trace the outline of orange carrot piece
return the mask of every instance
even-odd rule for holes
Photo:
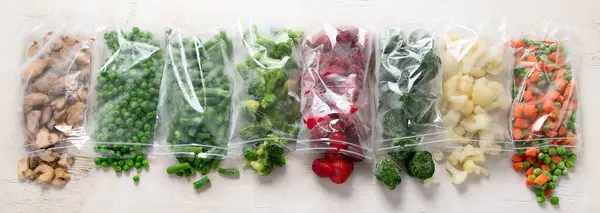
[[[539,71],[535,71],[530,74],[532,75],[530,75],[528,80],[533,83],[535,83],[539,81],[541,77],[540,74],[540,72]]]
[[[549,90],[551,91],[548,91],[547,95],[548,99],[552,100],[550,101],[555,101],[560,94],[558,91],[554,90]]]
[[[566,136],[567,132],[567,130],[564,125],[561,125],[558,130],[558,135],[561,136]]]
[[[565,69],[562,69],[558,70],[554,73],[553,80],[562,79],[563,79],[563,77],[566,72],[566,70]]]
[[[543,106],[544,111],[549,113],[550,111],[551,113],[554,108],[555,107],[553,102],[549,100],[545,100],[547,101],[544,101]]]
[[[521,130],[522,129],[517,128],[513,128],[512,131],[513,138],[517,140],[523,139],[524,136]]]
[[[558,87],[558,91],[560,92],[564,90],[566,86],[567,82],[563,79],[562,78],[558,79],[555,79],[554,82]]]
[[[514,122],[513,127],[519,128],[523,129],[521,128],[527,128],[529,127],[529,123],[526,119],[520,118],[516,118]]]
[[[553,52],[549,54],[548,55],[548,59],[552,60],[552,61],[556,62],[557,56],[557,52]]]
[[[531,147],[526,149],[525,155],[531,157],[537,157],[537,156],[539,152],[539,148],[533,147]]]
[[[537,113],[537,109],[535,104],[528,104],[524,106],[524,117],[528,118],[532,120],[535,119]]]
[[[550,167],[548,165],[544,164],[542,164],[541,166],[540,164],[540,169],[542,169],[544,171],[548,171],[549,172],[550,171]]]
[[[558,163],[562,161],[562,157],[558,155],[555,155],[551,157],[552,162],[554,163]]]
[[[559,134],[555,131],[547,131],[545,135],[549,138],[553,138],[557,136]]]
[[[515,172],[519,172],[519,171],[523,170],[523,162],[517,162],[513,164],[513,168]]]
[[[554,65],[550,64],[545,64],[544,68],[545,72],[552,72],[554,69]]]
[[[547,188],[544,190],[544,196],[549,197],[553,194],[553,191],[551,189]]]
[[[525,174],[528,176],[533,174],[534,167],[533,169],[533,167],[529,167],[526,171]],[[529,179],[528,177],[527,179]]]
[[[559,95],[556,100],[557,101],[562,104],[563,103],[565,99],[564,100],[564,96],[560,95]]]
[[[517,48],[521,48],[525,46],[524,42],[522,41],[524,40],[512,40],[511,43],[512,47]]]
[[[539,185],[543,185],[545,183],[549,180],[549,178],[546,174],[542,173],[536,177],[534,181],[535,183]]]
[[[528,101],[532,100],[533,98],[533,92],[530,90],[528,90],[524,92],[523,95],[523,101],[527,102]]]
[[[536,184],[534,182],[527,177],[525,183],[526,186],[533,186]]]
[[[537,62],[537,57],[536,59],[535,55],[529,55],[526,59],[526,61],[531,62]]]
[[[512,113],[513,111],[513,116],[516,117],[520,117],[524,116],[522,114],[524,108],[524,104],[520,103],[516,104],[513,108]]]
[[[518,155],[519,154],[514,154],[512,157],[512,161],[516,163],[519,162],[523,162],[524,160],[524,156]]]

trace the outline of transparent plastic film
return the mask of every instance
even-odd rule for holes
[[[98,156],[93,160],[97,166],[107,168],[111,167],[115,172],[127,171],[134,168],[148,167],[148,149],[152,144],[157,116],[157,109],[163,65],[159,44],[151,32],[143,31],[138,27],[134,27],[129,31],[122,30],[118,28],[104,32],[104,42],[109,54],[105,62],[100,69],[95,84],[95,95],[94,120],[92,124],[92,146]]]
[[[154,148],[154,155],[174,155],[179,163],[169,168],[178,168],[183,166],[187,168],[173,172],[179,176],[189,176],[196,172],[206,175],[210,170],[216,170],[223,158],[227,156],[227,150],[231,112],[230,106],[232,93],[231,76],[233,65],[233,46],[232,41],[227,32],[221,31],[206,33],[202,37],[188,34],[180,29],[168,29],[166,33],[166,57],[165,71],[163,78],[159,108],[159,126],[166,126],[166,144],[159,141]]]
[[[578,48],[575,36],[576,32],[571,28],[553,23],[533,27],[508,42],[509,46],[514,49],[513,82],[513,101],[510,119],[510,127],[515,148],[515,154],[511,157],[513,169],[517,172],[523,172],[526,178],[525,185],[532,188],[536,193],[537,201],[543,203],[546,199],[555,204],[552,200],[558,200],[554,193],[558,186],[559,180],[568,175],[575,166],[577,155],[582,150],[582,134],[578,124],[579,118],[577,84],[576,74],[579,70]]]
[[[81,148],[81,144],[87,137],[84,127],[88,103],[88,89],[90,84],[91,62],[92,48],[95,40],[93,32],[84,33],[72,31],[64,26],[60,26],[51,30],[41,27],[26,34],[27,42],[26,61],[20,73],[21,77],[23,100],[21,104],[22,122],[26,152],[18,164],[18,179],[36,181],[41,184],[52,184],[58,187],[65,186],[70,178],[69,169],[74,163],[73,152]]]
[[[371,59],[372,37],[365,29],[354,26],[342,26],[336,27],[324,24],[322,28],[305,39],[304,65],[301,80],[300,94],[302,106],[302,117],[301,138],[298,142],[297,151],[306,150],[322,153],[326,153],[324,157],[316,159],[315,162],[324,161],[333,165],[339,164],[344,167],[353,167],[353,163],[372,159],[372,148],[371,144],[373,127],[372,122],[372,100],[370,63]],[[332,175],[332,181],[339,184],[344,182],[350,176],[338,177]]]
[[[443,140],[435,139],[445,135],[444,127],[440,113],[441,96],[441,59],[437,51],[434,40],[434,34],[424,29],[396,28],[388,28],[378,33],[377,40],[377,67],[375,72],[377,115],[375,119],[378,128],[376,144],[378,161],[376,165],[375,176],[391,190],[401,183],[400,172],[401,164],[405,166],[409,176],[423,180],[433,177],[435,170],[435,166],[432,155],[427,149],[429,145],[443,142]],[[384,172],[382,171],[397,171],[397,173]]]
[[[238,52],[236,68],[237,73],[236,90],[233,100],[234,108],[231,139],[229,143],[230,150],[234,155],[241,154],[245,157],[247,164],[254,169],[259,175],[266,176],[270,175],[274,167],[285,165],[285,152],[293,150],[300,126],[300,104],[298,94],[300,64],[297,50],[298,44],[303,39],[303,31],[290,28],[264,28],[250,22],[247,26],[238,23],[238,33],[239,39],[236,43]]]
[[[465,178],[458,178],[462,172],[473,173],[486,176],[490,174],[485,170],[486,154],[496,155],[505,150],[512,150],[512,145],[509,141],[508,124],[507,118],[510,107],[510,73],[509,69],[512,58],[509,51],[505,46],[505,30],[504,23],[497,25],[483,23],[475,27],[469,27],[452,22],[447,28],[442,39],[441,51],[443,68],[442,99],[441,111],[448,138],[444,147],[451,153],[446,160],[446,169],[452,173],[453,183],[458,184],[463,183]],[[466,156],[477,156],[476,160]]]

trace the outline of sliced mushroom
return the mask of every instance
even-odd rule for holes
[[[47,123],[46,127],[50,130],[54,130],[55,128],[55,120],[53,119],[49,119],[51,120]]]
[[[32,93],[26,96],[25,95],[24,102],[25,104],[30,106],[34,106],[47,103],[50,101],[50,97],[42,93]]]
[[[89,65],[90,63],[90,55],[85,53],[80,53],[76,56],[75,60],[75,63],[78,65]]]
[[[36,167],[34,171],[33,171],[35,176],[37,176],[37,178],[38,182],[42,184],[46,184],[50,183],[53,179],[55,175],[54,169],[51,167],[45,164],[40,164],[40,165]]]
[[[59,167],[55,169],[54,172],[55,173],[54,178],[52,182],[55,186],[62,186],[66,185],[66,182],[70,179],[70,175],[66,172],[66,170],[60,167]]]
[[[61,110],[65,106],[66,100],[67,99],[63,97],[61,98],[55,99],[51,104],[54,108],[55,109]]]
[[[42,113],[42,112],[38,110],[34,110],[28,113],[27,113],[26,117],[27,127],[30,133],[34,133],[38,132],[39,128],[39,124]]]
[[[68,157],[60,157],[62,158],[58,161],[58,165],[59,165],[65,168],[68,168],[73,165],[74,161],[74,157],[72,156]]]
[[[35,147],[41,149],[46,148],[52,145],[49,140],[49,136],[50,134],[48,130],[49,129],[43,128],[39,130],[36,135]],[[50,162],[49,160],[48,162]]]
[[[85,109],[85,105],[83,103],[79,102],[69,108],[67,112],[68,114],[67,121],[66,119],[67,124],[72,125],[80,124],[80,123],[83,118],[83,113]]]
[[[29,158],[25,158],[18,161],[18,169],[17,167],[18,176],[20,180],[24,180],[26,177],[26,173],[28,169],[29,171]]]
[[[48,91],[52,86],[54,82],[58,79],[58,75],[55,75],[57,74],[50,72],[48,72],[41,77],[37,79],[33,85],[33,87],[37,92],[44,93]]]
[[[62,48],[59,53],[61,59],[63,60],[67,60],[69,57],[71,53],[71,49],[69,48]]]
[[[47,93],[52,96],[55,96],[60,95],[65,93],[66,89],[66,77],[64,76],[54,81],[52,86],[48,91]]]
[[[42,111],[42,115],[40,123],[40,125],[45,125],[52,117],[52,112],[53,112],[50,106],[45,106]]]
[[[41,152],[37,152],[36,155],[42,160],[49,163],[56,161],[57,158],[61,156],[57,154],[59,153],[54,152],[51,150],[45,150]]]
[[[35,180],[35,176],[33,170],[29,169],[25,172],[25,178],[26,178],[32,181]]]
[[[35,55],[39,50],[39,43],[38,45],[37,41],[33,41],[33,43],[29,46],[28,51],[28,56],[31,57]]]
[[[81,87],[77,92],[78,100],[81,102],[85,102],[87,98],[87,96],[88,96],[86,91],[85,88]]]
[[[43,73],[47,65],[45,61],[40,59],[36,59],[33,61],[25,67],[22,73],[22,80],[26,80],[37,76]]]
[[[55,111],[54,115],[53,115],[55,123],[61,123],[66,119],[67,113],[66,113],[68,109],[62,109],[64,110],[56,111]]]
[[[44,162],[40,159],[40,158],[33,154],[29,158],[29,168],[35,168],[40,164]]]

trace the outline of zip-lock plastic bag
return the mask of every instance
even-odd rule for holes
[[[75,30],[64,26],[49,29],[45,26],[40,26],[27,34],[28,47],[27,51],[27,59],[21,73],[23,98],[22,105],[23,124],[27,151],[18,164],[18,177],[22,180],[36,180],[42,184],[52,184],[56,186],[64,186],[70,178],[70,169],[74,162],[73,152],[79,149],[87,136],[84,127],[88,105],[88,90],[90,83],[92,48],[95,40],[93,31],[88,32]]]
[[[375,72],[376,86],[375,94],[377,107],[376,112],[377,135],[376,144],[378,161],[374,175],[390,189],[394,189],[401,181],[400,163],[404,165],[409,176],[423,180],[433,177],[435,170],[435,165],[431,153],[424,148],[427,144],[441,142],[435,140],[436,136],[443,136],[445,132],[440,112],[441,96],[441,60],[435,45],[435,34],[423,29],[397,28],[387,28],[377,35],[376,56],[377,67]]]
[[[543,202],[545,197],[550,198],[552,204],[558,204],[558,198],[551,197],[560,177],[568,175],[570,169],[575,166],[577,148],[581,146],[581,133],[578,123],[579,119],[578,106],[577,80],[575,75],[579,67],[579,51],[574,29],[552,23],[544,25],[532,27],[521,35],[510,41],[510,47],[514,48],[513,85],[513,103],[511,113],[510,125],[516,153],[512,158],[514,171],[524,171],[526,176],[525,185],[535,189],[538,202]]]
[[[301,132],[302,139],[298,141],[297,150],[307,150],[326,153],[324,157],[316,159],[313,163],[313,171],[320,177],[328,177],[335,183],[340,184],[346,182],[353,170],[353,163],[371,159],[372,151],[371,141],[373,128],[372,119],[372,108],[373,104],[370,66],[372,42],[372,35],[362,28],[354,26],[342,26],[336,27],[324,24],[322,29],[316,32],[305,40],[304,67],[301,78],[302,125]]]
[[[298,75],[300,62],[295,54],[297,45],[303,38],[303,32],[295,29],[287,28],[264,28],[250,23],[246,26],[238,24],[238,31],[239,39],[236,43],[238,52],[236,59],[237,78],[235,92],[232,102],[234,107],[232,121],[233,130],[231,136],[229,147],[232,155],[243,154],[248,164],[260,175],[266,176],[271,174],[274,166],[283,166],[285,162],[285,152],[293,149],[298,134],[300,117],[300,105],[297,93],[299,82]]]
[[[92,123],[92,142],[94,151],[99,155],[93,162],[97,165],[105,168],[112,167],[115,172],[127,171],[134,168],[148,167],[147,155],[148,149],[152,144],[157,114],[157,109],[163,65],[158,39],[153,37],[153,33],[134,27],[129,31],[122,30],[118,27],[104,33],[104,48],[108,48],[106,61],[99,71],[95,84],[95,90],[94,119]]]
[[[505,31],[503,22],[497,29],[489,29],[490,24],[481,24],[475,28],[465,26],[452,22],[446,30],[441,47],[442,51],[443,75],[442,91],[443,99],[441,109],[444,124],[449,138],[446,147],[453,149],[451,155],[447,157],[446,169],[451,172],[453,178],[452,182],[456,184],[462,183],[466,176],[460,175],[462,170],[471,173],[489,175],[488,171],[483,167],[486,162],[485,154],[497,154],[504,150],[511,150],[511,144],[506,142],[509,138],[507,122],[508,113],[510,106],[510,73],[508,68],[511,61],[510,53],[505,47],[504,35]]]
[[[161,88],[161,97],[159,107],[159,129],[165,128],[166,135],[157,135],[158,141],[154,148],[154,155],[174,155],[180,163],[167,168],[167,173],[173,173],[179,176],[189,176],[197,171],[203,175],[207,174],[211,169],[217,169],[221,161],[227,154],[227,150],[231,110],[230,106],[233,86],[231,79],[233,68],[233,43],[226,31],[216,31],[203,33],[199,36],[179,29],[167,29],[166,34],[166,61]]]

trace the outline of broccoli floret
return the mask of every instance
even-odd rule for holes
[[[246,160],[250,161],[254,161],[258,159],[258,155],[257,154],[258,148],[257,148],[253,145],[245,144],[243,147],[243,154],[246,159]]]
[[[254,168],[261,175],[265,176],[270,175],[274,165],[282,167],[286,163],[285,156],[285,140],[279,139],[277,135],[273,134],[268,134],[265,139],[257,148],[250,145],[245,146],[244,151],[244,155],[250,166]]]
[[[246,100],[241,103],[241,109],[242,115],[243,115],[251,121],[256,121],[256,114],[259,108],[260,104],[258,101],[253,100],[249,99],[251,100]]]
[[[294,42],[299,43],[302,41],[304,34],[304,32],[299,30],[291,30],[291,29],[287,31],[289,36]]]
[[[401,173],[401,169],[394,160],[386,157],[381,157],[375,169],[374,174],[378,180],[391,190],[395,189],[402,181]]]
[[[258,174],[263,176],[267,176],[271,174],[273,169],[273,165],[269,162],[268,158],[262,158],[255,161],[251,161],[250,163],[251,167],[255,169],[258,173]]]
[[[409,159],[405,161],[405,165],[409,176],[423,180],[427,179],[432,177],[435,171],[435,165],[433,161],[432,154],[427,151],[416,151]]]
[[[408,159],[414,152],[415,147],[414,145],[416,142],[414,138],[404,138],[406,139],[395,140],[391,143],[390,147],[395,147],[389,151],[388,150],[388,154],[394,158],[394,159],[399,161]]]
[[[254,140],[262,138],[264,138],[272,131],[260,125],[251,125],[245,127],[241,129],[240,133],[240,137],[245,140]]]
[[[260,105],[263,109],[267,109],[274,104],[276,100],[276,96],[274,94],[270,93],[265,93],[263,97],[261,101],[260,100]]]

